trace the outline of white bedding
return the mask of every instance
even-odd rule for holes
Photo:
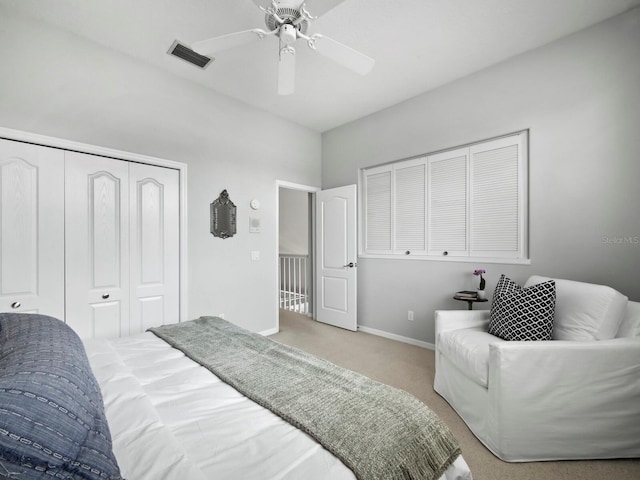
[[[113,340],[86,340],[85,345],[91,366],[101,387],[113,442],[113,449],[124,477],[128,480],[340,480],[355,480],[354,475],[344,464],[307,435],[271,412],[248,399],[150,332],[139,335]],[[459,457],[439,480],[471,480],[471,473],[463,458]]]

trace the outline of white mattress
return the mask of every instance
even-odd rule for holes
[[[345,465],[310,437],[271,412],[248,399],[204,368],[149,332],[140,335],[114,340],[85,340],[86,350],[95,375],[101,386],[115,453],[123,475],[128,480],[276,480],[355,480],[354,475]],[[471,480],[471,473],[463,458],[459,457],[439,480]]]

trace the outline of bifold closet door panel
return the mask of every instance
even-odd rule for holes
[[[129,162],[74,152],[65,152],[65,175],[66,322],[83,338],[121,337],[129,335],[129,311],[130,297],[129,264]]]
[[[19,312],[40,313],[64,319],[64,151],[15,141],[0,139],[0,312]]]
[[[172,169],[136,163],[129,164],[130,233],[130,271],[131,293],[130,318],[130,334],[141,333],[150,327],[179,322],[179,172]]]

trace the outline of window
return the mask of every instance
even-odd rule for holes
[[[527,193],[527,147],[528,133],[524,132],[381,166],[364,169],[361,173],[362,218],[361,225],[361,253],[365,255],[460,259],[471,258],[515,260],[526,259]]]

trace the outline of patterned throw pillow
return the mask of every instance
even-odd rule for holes
[[[526,288],[525,289],[502,274],[494,292],[490,313],[489,333],[506,340],[525,340],[529,341],[542,340],[551,340],[556,297],[555,281],[551,280]]]

